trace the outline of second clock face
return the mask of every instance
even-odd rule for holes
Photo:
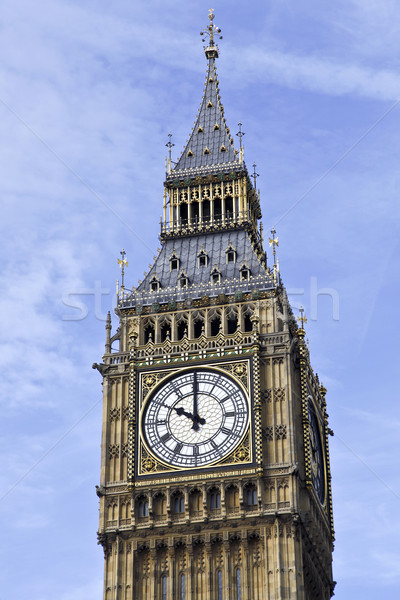
[[[146,403],[142,417],[142,428],[148,448],[163,461],[173,466],[188,468],[202,467],[213,464],[231,452],[241,441],[247,429],[248,421],[248,403],[245,395],[240,386],[229,377],[215,370],[196,369],[176,375],[162,384]]]
[[[311,455],[310,454],[311,464],[311,474],[314,487],[322,504],[324,502],[325,494],[325,482],[324,457],[322,447],[320,431],[317,418],[314,407],[310,398],[309,397],[308,404],[309,432],[309,436]]]

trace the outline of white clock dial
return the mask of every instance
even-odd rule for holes
[[[216,462],[231,452],[241,441],[247,429],[248,423],[248,401],[241,387],[229,377],[215,370],[197,369],[185,371],[164,382],[148,400],[143,410],[142,419],[142,428],[147,446],[159,458],[170,465],[189,468],[206,466]]]

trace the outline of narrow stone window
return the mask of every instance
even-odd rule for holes
[[[221,496],[219,490],[215,489],[214,489],[210,491],[209,502],[210,500],[210,509],[213,510],[220,509],[221,505]]]
[[[180,600],[185,600],[185,575],[183,574],[181,574],[180,581]]]
[[[184,511],[184,497],[180,495],[176,495],[174,499],[174,511],[176,514],[183,513]]]
[[[217,575],[217,582],[218,596],[218,600],[222,600],[223,597],[222,592],[222,571],[220,570],[218,570]]]
[[[168,576],[164,575],[162,577],[162,600],[167,600],[167,577]]]
[[[143,518],[148,516],[149,514],[149,508],[148,501],[146,500],[141,500],[139,503],[138,510],[138,514],[139,518]]]
[[[241,585],[241,570],[239,569],[237,569],[236,574],[236,584],[237,592],[236,596],[237,600],[242,600]]]

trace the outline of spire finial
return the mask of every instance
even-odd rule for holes
[[[239,137],[240,149],[241,150],[242,148],[242,138],[245,134],[245,132],[242,132],[242,124],[240,121],[238,124],[239,130],[240,131],[235,134]]]
[[[123,299],[124,293],[124,268],[128,266],[128,261],[125,259],[126,253],[124,249],[120,252],[122,258],[121,259],[117,259],[118,264],[121,268],[121,286],[120,290],[121,294],[121,299]]]
[[[199,32],[202,37],[202,41],[205,42],[207,37],[209,38],[209,45],[205,48],[205,52],[208,59],[218,57],[218,49],[214,41],[214,33],[219,35],[219,39],[222,39],[221,33],[221,29],[212,23],[215,17],[214,9],[210,8],[208,16],[210,23],[203,31]]]
[[[252,175],[254,182],[254,187],[255,191],[257,191],[256,184],[257,177],[259,177],[259,175],[260,174],[256,173],[256,164],[254,161],[253,166],[254,171]]]
[[[166,147],[168,147],[168,157],[169,155],[168,162],[168,171],[169,175],[171,173],[172,163],[172,148],[176,144],[172,143],[172,134],[170,131],[168,135],[169,140],[167,144],[166,143]]]
[[[269,238],[269,246],[273,248],[274,264],[273,263],[274,280],[276,283],[277,277],[276,275],[279,270],[277,267],[278,262],[277,264],[276,253],[276,246],[280,246],[279,245],[278,237],[275,237],[276,231],[273,226],[271,230],[272,238]]]
[[[301,328],[304,329],[304,324],[307,323],[307,319],[305,314],[303,306],[301,306],[299,310],[300,310],[300,316],[297,316],[297,319],[300,324],[301,324]]]

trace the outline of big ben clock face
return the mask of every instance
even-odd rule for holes
[[[186,468],[194,468],[207,466],[217,462],[230,453],[241,441],[246,432],[249,418],[248,400],[241,387],[229,377],[216,370],[197,369],[184,371],[163,382],[145,404],[142,414],[142,429],[146,444],[153,454],[166,463],[172,466]]]
[[[308,398],[308,405],[309,431],[310,452],[311,472],[312,482],[317,493],[319,500],[323,503],[325,499],[325,478],[324,457],[322,447],[321,434],[316,413],[311,398]]]

